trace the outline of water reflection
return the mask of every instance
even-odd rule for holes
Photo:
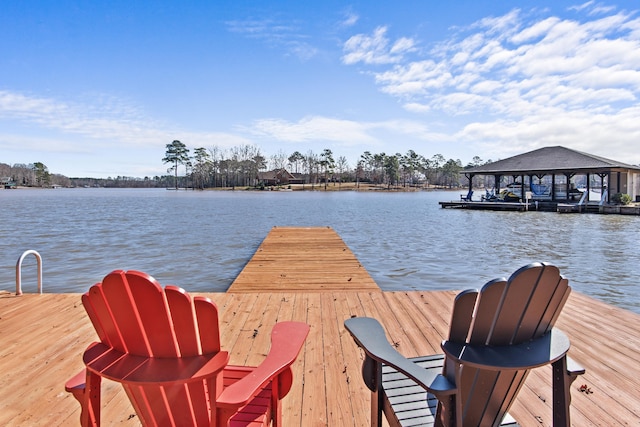
[[[635,241],[640,218],[623,216],[443,210],[436,202],[458,198],[458,192],[381,193],[331,192],[182,192],[159,190],[74,189],[70,190],[22,190],[0,191],[0,289],[12,289],[15,279],[15,263],[23,250],[36,249],[43,255],[45,292],[82,292],[115,268],[145,270],[164,283],[176,283],[190,290],[224,291],[241,270],[273,226],[331,226],[338,232],[378,283],[384,290],[457,289],[480,286],[490,279],[511,274],[516,268],[533,261],[547,261],[559,266],[575,289],[619,306],[640,312],[640,287],[635,279],[640,276],[640,251]],[[35,288],[35,261],[28,258],[24,262],[23,284]]]

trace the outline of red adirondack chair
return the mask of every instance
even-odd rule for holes
[[[309,331],[309,325],[297,322],[282,322],[275,325],[271,335],[271,351],[257,368],[228,365],[229,353],[221,350],[217,307],[211,300],[201,297],[192,298],[183,289],[170,285],[164,289],[149,275],[135,271],[113,271],[81,297],[82,301],[100,339],[88,347],[83,356],[86,368],[66,383],[66,390],[72,393],[82,406],[81,422],[83,426],[98,426],[100,422],[100,384],[103,377],[122,384],[143,425],[210,426],[249,426],[268,425],[281,426],[281,400],[290,390],[293,379],[291,365],[299,353]]]

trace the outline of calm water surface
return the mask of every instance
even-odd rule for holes
[[[557,265],[576,290],[640,314],[640,249],[638,245],[640,217],[611,215],[493,212],[440,209],[438,202],[458,199],[458,192],[379,193],[373,192],[207,192],[123,189],[62,189],[58,190],[0,190],[0,289],[15,291],[15,265],[22,251],[36,249],[43,257],[44,292],[83,292],[113,269],[135,269],[147,272],[164,284],[177,284],[189,290],[206,291],[225,291],[239,273],[273,226],[332,226],[384,290],[460,289],[482,286],[487,280],[508,275],[521,266],[534,261],[546,261]],[[28,256],[23,265],[23,290],[34,293],[36,286],[36,265],[34,256]]]

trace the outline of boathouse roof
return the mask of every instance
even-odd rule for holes
[[[559,146],[552,146],[542,148],[532,151],[462,171],[465,175],[494,174],[525,174],[579,172],[589,172],[593,173],[623,170],[631,170],[640,172],[640,166],[636,166]]]

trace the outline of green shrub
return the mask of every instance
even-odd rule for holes
[[[618,193],[617,193],[612,196],[612,201],[617,204],[627,205],[631,203],[632,199],[628,194]]]

